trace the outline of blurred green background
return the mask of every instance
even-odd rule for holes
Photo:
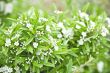
[[[2,13],[1,12],[6,12],[4,11],[6,7],[6,4],[11,3],[12,3],[13,7],[13,12],[16,12],[14,11],[18,12],[19,10],[20,13],[24,11],[25,10],[29,9],[29,7],[33,6],[37,8],[43,9],[49,11],[53,9],[51,8],[57,8],[59,10],[66,10],[67,8],[71,9],[72,7],[73,9],[76,8],[81,9],[85,4],[90,3],[99,7],[105,10],[108,14],[109,16],[110,14],[110,0],[0,0],[0,15],[0,17]]]
[[[6,24],[7,20],[7,17],[16,18],[18,18],[19,15],[27,10],[31,7],[33,6],[33,7],[44,10],[50,12],[54,11],[55,9],[63,11],[67,11],[70,10],[68,11],[79,9],[81,9],[85,4],[90,3],[91,8],[90,9],[95,11],[98,6],[99,11],[100,10],[105,11],[108,15],[109,17],[110,15],[110,0],[0,0],[0,24],[4,24],[4,21]]]

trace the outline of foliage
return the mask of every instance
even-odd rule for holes
[[[37,9],[32,8],[21,15],[17,20],[15,19],[9,19],[13,20],[11,25],[8,27],[1,26],[0,29],[0,63],[1,69],[0,67],[0,72],[4,72],[11,73],[9,72],[18,73],[20,72],[25,73],[76,73],[81,72],[88,73],[101,72],[105,73],[110,72],[109,67],[110,58],[108,53],[110,47],[108,43],[110,41],[108,37],[109,34],[110,20],[106,15],[104,12],[100,12],[99,14],[91,11],[89,13],[88,6],[87,4],[81,11],[76,10],[75,12],[74,9],[68,17],[68,13],[67,12],[59,11],[58,10],[54,12],[50,13]],[[86,11],[88,10],[88,15]]]

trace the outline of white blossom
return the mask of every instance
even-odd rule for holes
[[[107,24],[108,22],[108,27],[110,27],[110,18],[106,18]]]
[[[90,24],[88,28],[88,29],[92,29],[96,26],[95,22],[91,21],[90,20]]]
[[[34,42],[33,43],[33,47],[36,48],[38,47],[38,43]]]
[[[64,13],[62,11],[56,10],[55,9],[54,13],[59,14]]]
[[[7,3],[5,6],[5,14],[10,13],[12,13],[13,9],[13,7],[12,3]]]
[[[88,21],[89,19],[89,15],[86,13],[79,11],[79,15],[82,19],[83,18]]]
[[[16,41],[14,44],[15,46],[19,46],[19,41]]]
[[[104,36],[106,36],[109,32],[107,28],[103,26],[101,31],[101,35]]]
[[[42,55],[41,58],[41,60],[44,60],[44,55]]]
[[[48,52],[44,52],[43,55],[47,56]]]
[[[47,24],[46,29],[48,32],[51,32],[50,26],[48,25]]]
[[[79,29],[82,27],[78,25],[77,26],[76,24],[76,28]]]
[[[43,17],[40,17],[38,21],[39,22],[44,22],[48,21],[48,19]]]
[[[57,36],[58,38],[62,38],[62,34],[58,34]]]
[[[58,24],[58,28],[59,27],[63,29],[64,27],[63,23],[61,22],[59,22]]]
[[[62,30],[62,32],[67,39],[69,37],[71,39],[73,37],[74,33],[72,29],[73,28],[68,28],[67,30],[65,29]]]
[[[31,28],[32,25],[29,23],[27,23],[26,26],[27,28]]]
[[[77,41],[78,43],[78,45],[83,45],[84,43],[83,39],[81,39]]]
[[[5,65],[5,66],[0,68],[0,72],[7,73],[12,73],[13,71],[13,69]]]
[[[49,35],[49,39],[53,44],[53,40],[54,40],[52,36]]]
[[[85,37],[87,36],[87,33],[86,32],[82,32],[82,36]]]
[[[55,39],[51,36],[49,36],[50,41],[55,50],[56,50],[60,49],[58,48],[56,39]]]
[[[5,46],[9,47],[11,44],[11,39],[7,38],[6,37]]]
[[[55,44],[54,48],[56,51],[60,48],[56,45]]]
[[[104,62],[103,61],[99,61],[97,64],[97,70],[101,73],[103,70],[104,66]]]
[[[6,32],[7,35],[10,35],[11,34],[13,30],[12,29],[8,29]]]
[[[27,22],[26,27],[30,30],[32,30],[33,29],[32,24],[28,23]]]

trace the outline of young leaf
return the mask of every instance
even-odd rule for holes
[[[66,66],[67,69],[67,73],[72,73],[72,67],[73,63],[71,58]]]

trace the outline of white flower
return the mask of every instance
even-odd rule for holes
[[[83,18],[88,21],[89,19],[89,15],[83,12],[79,11],[79,15],[82,19]]]
[[[46,29],[48,32],[51,32],[50,26],[48,25],[47,24]]]
[[[62,38],[62,34],[58,34],[57,36],[58,38]]]
[[[9,66],[4,65],[6,66],[0,68],[0,72],[6,73],[10,73],[13,72],[13,69],[8,67]]]
[[[55,50],[58,50],[57,42],[56,38],[55,40],[52,36],[49,36],[49,39],[51,43]]]
[[[82,32],[82,36],[85,37],[87,36],[87,33],[86,32]]]
[[[110,27],[110,18],[106,18],[107,24],[108,22],[108,27]]]
[[[55,9],[54,13],[59,14],[64,13],[62,11],[56,10]]]
[[[29,23],[27,23],[26,26],[27,28],[31,28],[31,24]]]
[[[74,29],[70,28],[68,29],[67,30],[67,34],[66,32],[67,36],[68,37],[73,37],[73,33],[74,35],[73,30]]]
[[[12,3],[7,3],[5,6],[5,14],[10,13],[12,13],[13,7]]]
[[[56,51],[59,49],[57,45],[55,45],[54,48]]]
[[[59,27],[63,29],[64,27],[63,23],[61,22],[59,22],[58,24],[58,28]]]
[[[13,30],[12,29],[8,29],[6,32],[7,35],[10,35],[11,34]]]
[[[41,58],[41,60],[44,60],[44,55],[42,55]]]
[[[103,61],[101,61],[97,63],[97,68],[100,73],[103,71],[104,65]]]
[[[96,26],[95,22],[91,21],[90,22],[90,27],[89,25],[88,29],[92,29]]]
[[[39,18],[38,22],[45,22],[49,20],[46,18],[40,17],[42,18]]]
[[[77,26],[76,24],[76,28],[79,29],[82,27],[78,25]]]
[[[33,47],[36,48],[38,47],[38,43],[34,42],[33,43]]]
[[[53,40],[54,40],[52,36],[48,35],[50,42],[54,43],[53,42]]]
[[[48,52],[44,52],[43,55],[47,56]]]
[[[83,45],[84,43],[83,39],[81,39],[77,41],[78,43],[78,45]]]
[[[19,46],[19,42],[17,40],[14,44],[15,46]]]
[[[11,41],[8,37],[7,39],[6,37],[5,46],[9,47],[11,45]]]
[[[33,28],[31,24],[29,23],[27,23],[26,26],[29,30],[32,30]]]
[[[107,28],[103,26],[101,31],[101,35],[104,36],[106,36],[109,32]]]
[[[69,37],[71,39],[73,37],[74,33],[72,29],[73,28],[68,28],[67,30],[65,29],[62,30],[62,32],[67,39]]]

